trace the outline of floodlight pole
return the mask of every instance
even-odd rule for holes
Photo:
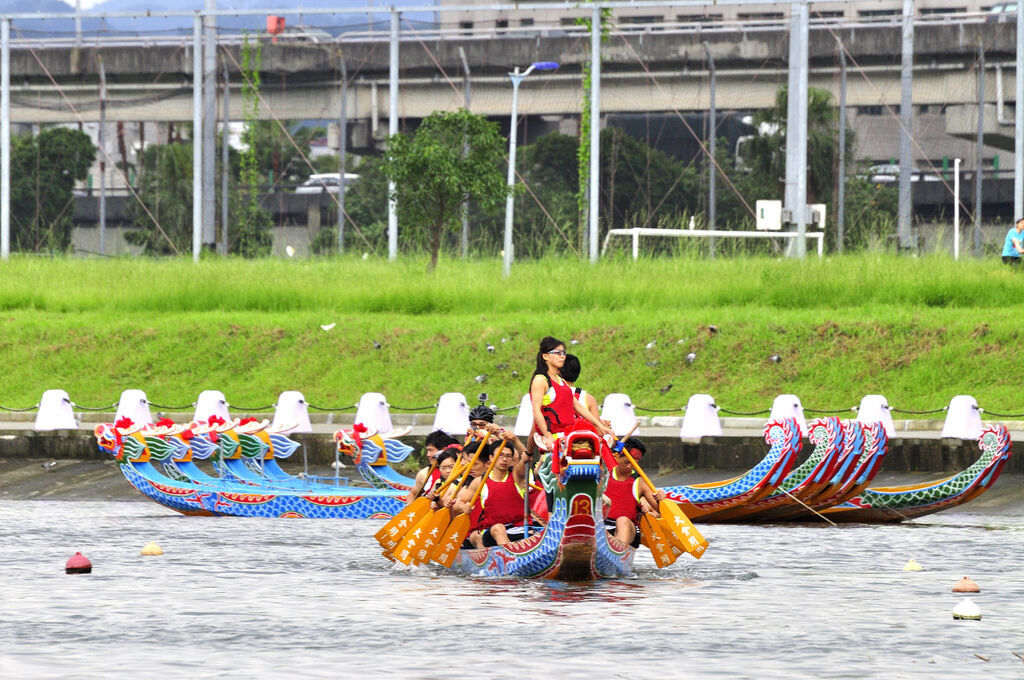
[[[522,81],[536,69],[545,70],[553,70],[558,68],[558,63],[552,62],[535,62],[521,72],[517,65],[512,73],[508,74],[513,86],[509,141],[509,155],[507,181],[508,193],[506,200],[506,206],[503,248],[503,276],[506,278],[510,276],[511,265],[514,259],[513,234],[513,218],[514,204],[512,190],[515,185],[515,166],[517,139],[518,96],[519,86]]]
[[[509,74],[513,87],[509,140],[509,155],[507,179],[508,194],[506,200],[505,222],[503,248],[503,276],[506,278],[510,276],[510,270],[513,259],[513,241],[512,237],[514,202],[512,191],[515,184],[515,165],[517,138],[517,105],[519,86],[522,80],[536,68],[532,65],[521,73],[518,66]]]
[[[1015,87],[1016,96],[1015,101],[1015,125],[1014,220],[1024,215],[1024,11],[1021,6],[1021,0],[1017,1],[1016,38]]]

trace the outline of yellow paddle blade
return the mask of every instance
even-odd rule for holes
[[[421,497],[416,499],[404,508],[375,533],[375,537],[384,548],[394,547],[402,537],[430,508],[430,500],[425,497]]]
[[[428,511],[404,536],[393,551],[396,560],[405,564],[411,564],[414,558],[414,550],[417,543],[425,533],[426,529],[433,517],[434,512]]]
[[[641,529],[642,535],[652,553],[657,567],[662,568],[669,566],[676,560],[676,556],[671,549],[669,544],[656,521],[652,521],[652,517],[645,513],[641,518]]]
[[[395,559],[391,552],[387,550],[383,550],[381,554],[390,561],[395,562]]]
[[[701,557],[708,546],[708,542],[700,533],[677,504],[665,498],[660,502],[659,507],[662,517],[675,535],[682,542],[683,548],[697,559]]]
[[[450,511],[446,506],[433,513],[432,519],[424,527],[422,534],[411,542],[409,546],[413,563],[418,564],[430,562],[432,556],[437,546],[440,542],[449,524],[451,516]]]
[[[661,531],[672,550],[677,556],[685,552],[685,546],[681,538],[674,533],[670,524],[664,517],[655,517],[652,515],[652,523],[656,523],[660,527]]]
[[[454,518],[448,526],[432,557],[434,561],[443,566],[450,568],[454,561],[470,528],[470,520],[468,514],[462,513]]]

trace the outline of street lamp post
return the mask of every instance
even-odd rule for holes
[[[507,181],[509,191],[506,201],[503,260],[503,276],[507,278],[510,274],[510,270],[513,258],[513,243],[512,239],[513,223],[513,198],[512,189],[515,183],[515,163],[517,139],[517,103],[519,86],[522,80],[535,70],[553,70],[558,68],[558,63],[552,62],[535,62],[521,72],[518,66],[509,74],[513,87],[513,93],[511,111],[511,120],[509,140],[509,159]]]

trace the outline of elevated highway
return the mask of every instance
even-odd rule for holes
[[[769,107],[787,78],[788,34],[784,25],[711,29],[691,28],[613,33],[602,47],[602,112],[701,111],[709,106],[709,77],[702,44],[707,42],[717,68],[717,107],[721,110],[746,110]],[[99,66],[101,59],[107,73],[107,121],[183,121],[192,119],[192,41],[183,38],[170,42],[73,47],[14,42],[11,55],[12,122],[25,123],[96,121],[99,115]],[[576,116],[581,108],[581,69],[588,58],[586,34],[559,30],[527,35],[488,35],[457,38],[403,34],[400,43],[399,118],[419,119],[438,109],[452,109],[463,105],[461,48],[465,53],[472,76],[472,111],[490,116],[508,116],[512,91],[506,74],[513,66],[543,60],[560,62],[559,72],[532,77],[520,90],[519,113],[529,116]],[[386,134],[388,111],[388,40],[387,35],[325,44],[263,44],[259,118],[336,120],[340,107],[340,60],[343,53],[350,76],[348,108],[354,146]],[[947,19],[915,25],[915,61],[913,99],[915,105],[974,106],[977,100],[977,55],[979,43],[986,47],[986,100],[995,104],[997,65],[1008,97],[1014,92],[1016,24]],[[810,85],[838,93],[837,37],[846,46],[848,66],[848,106],[899,106],[901,29],[898,22],[877,24],[814,24],[810,34]],[[244,106],[240,93],[240,46],[237,40],[219,45],[219,74],[225,65],[231,77],[230,117],[241,120]]]

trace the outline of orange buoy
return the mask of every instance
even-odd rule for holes
[[[952,587],[952,592],[957,593],[977,593],[981,591],[977,583],[965,576]]]
[[[79,552],[77,552],[69,559],[66,564],[65,570],[67,574],[74,574],[91,573],[92,567],[90,560]]]

